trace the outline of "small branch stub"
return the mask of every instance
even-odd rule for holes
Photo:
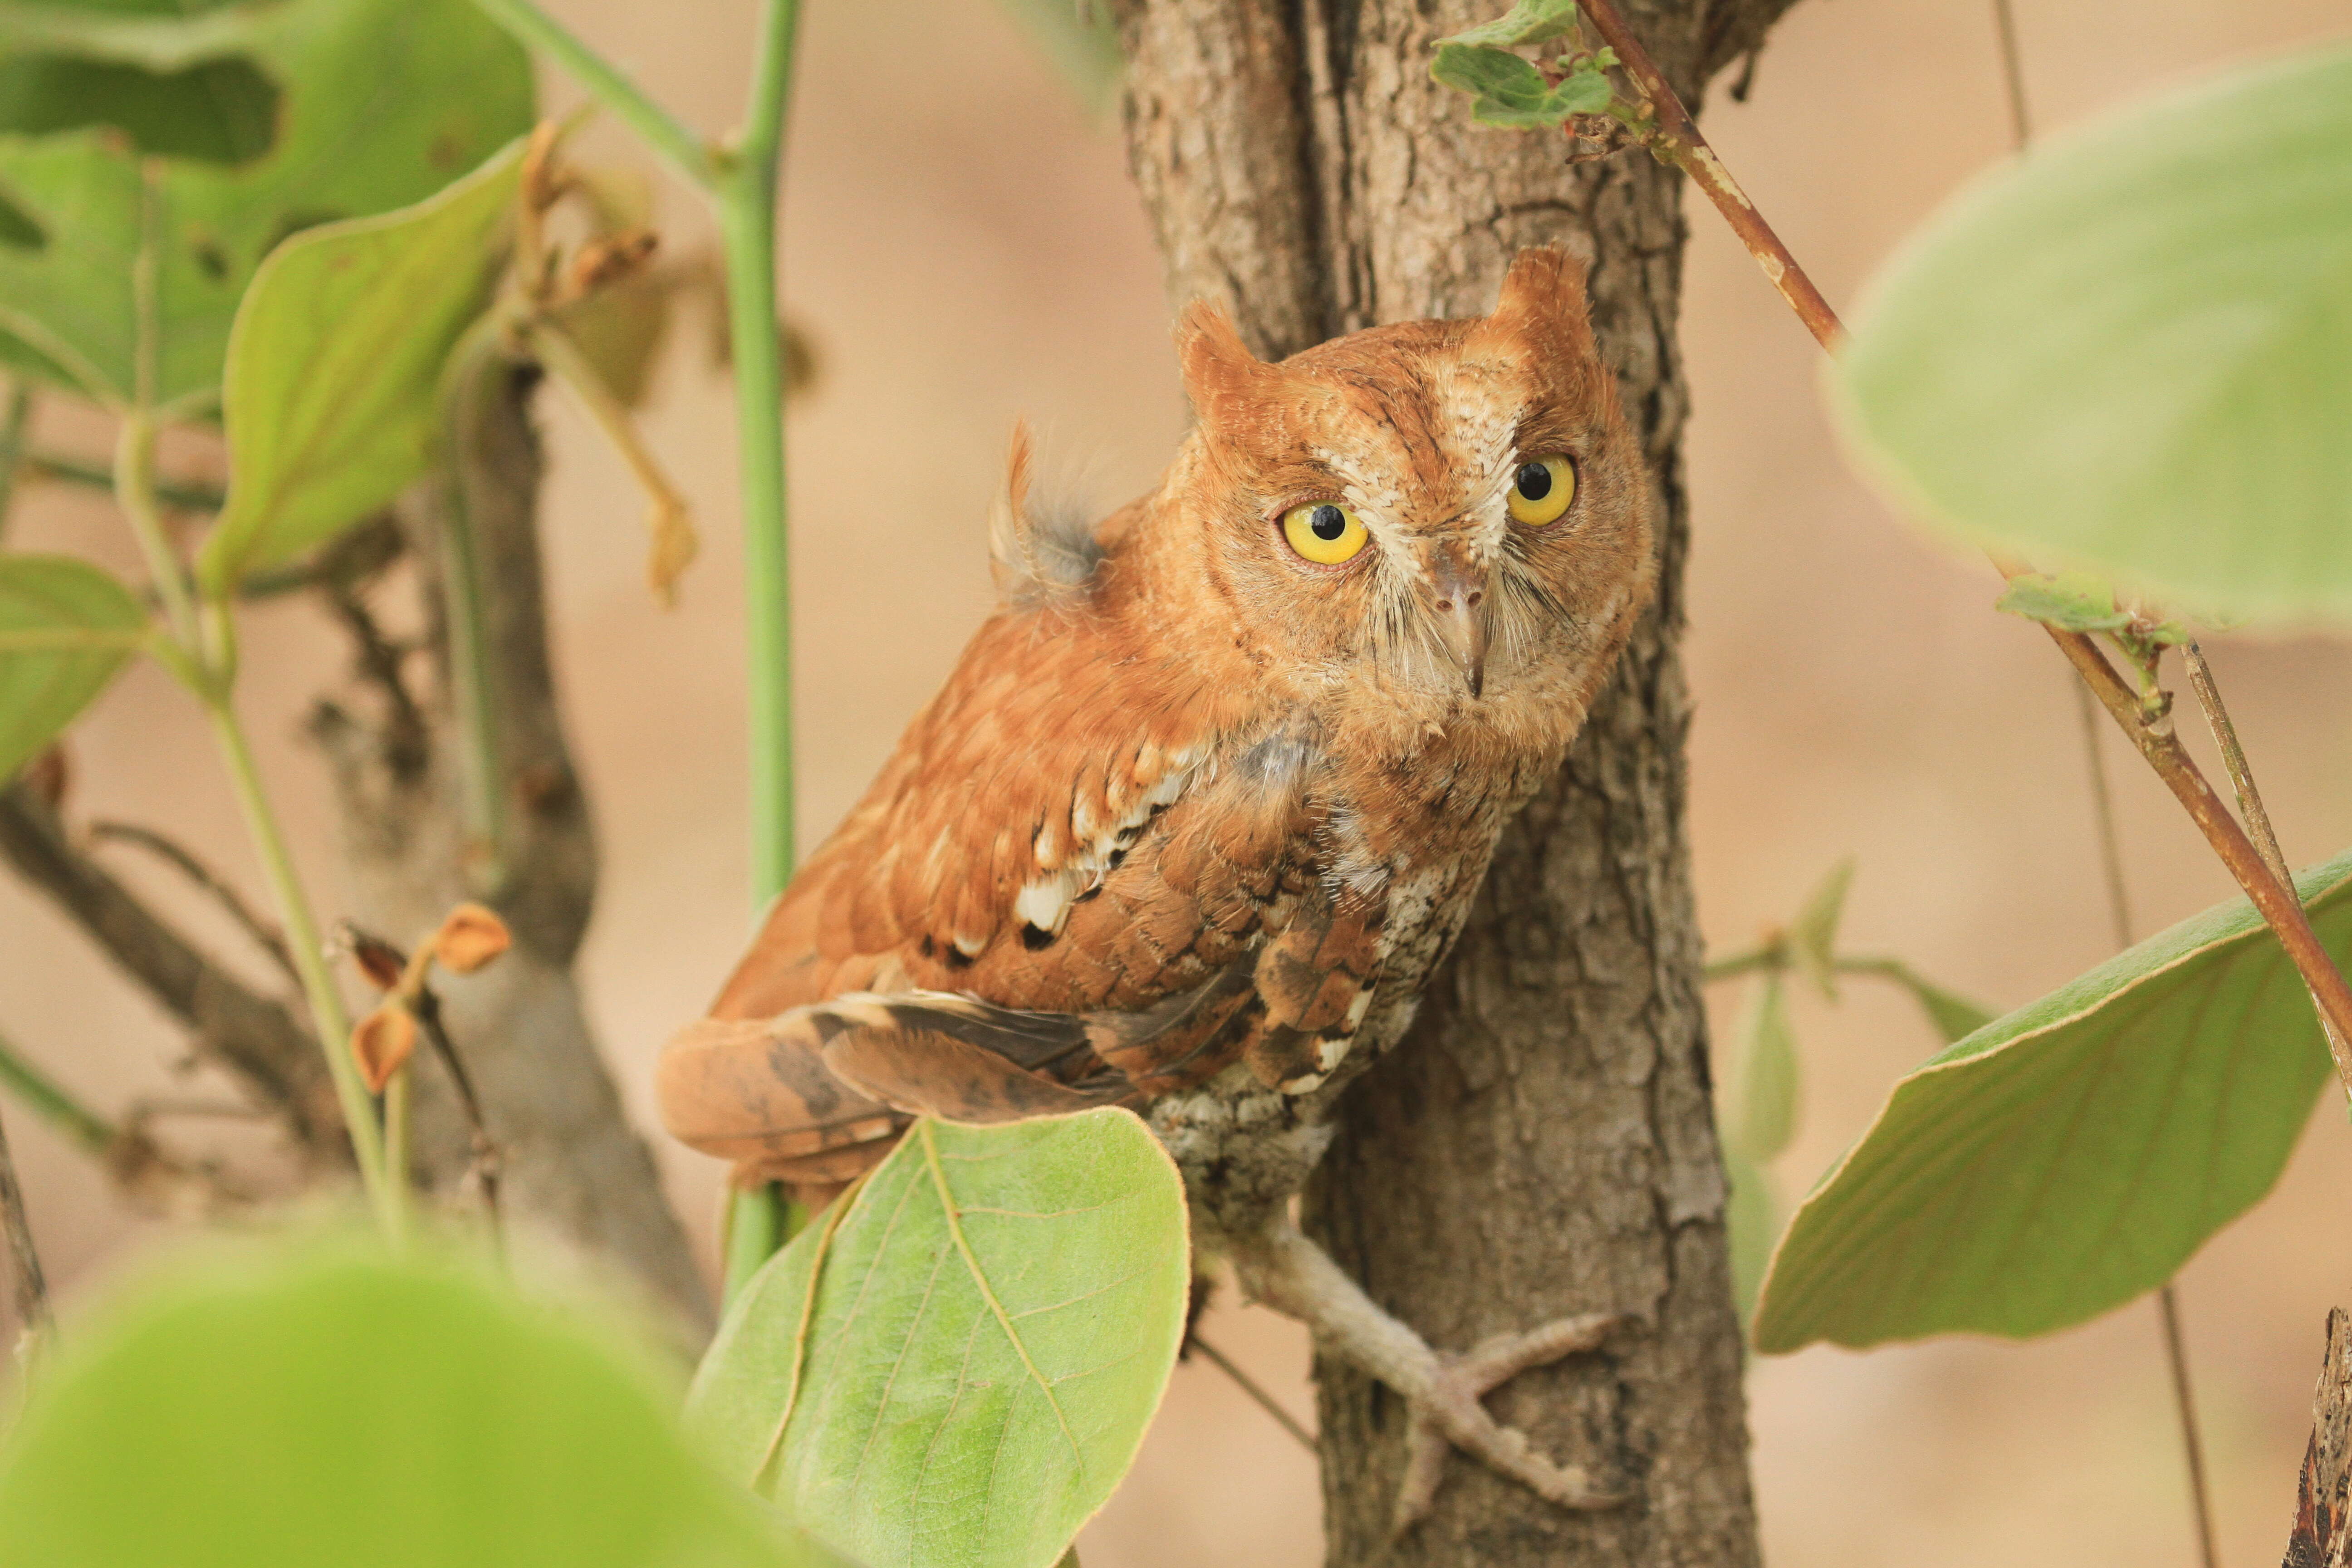
[[[2352,1551],[2352,1319],[2339,1307],[2327,1314],[2325,1359],[2314,1394],[2314,1421],[2299,1480],[2296,1513],[2282,1568],[2345,1568]]]

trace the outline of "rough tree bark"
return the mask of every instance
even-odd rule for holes
[[[424,938],[456,902],[481,897],[506,919],[516,942],[506,957],[471,978],[437,980],[451,1033],[479,1089],[490,1136],[499,1148],[506,1212],[625,1268],[694,1328],[708,1328],[709,1306],[677,1221],[667,1205],[650,1152],[630,1124],[590,1029],[571,966],[590,915],[598,871],[592,822],[565,742],[548,644],[536,513],[542,463],[528,407],[536,370],[496,365],[449,470],[405,497],[400,511],[427,613],[425,648],[434,676],[422,695],[411,691],[405,660],[383,637],[355,591],[329,590],[359,642],[356,689],[319,702],[309,727],[332,763],[359,923],[405,947]],[[485,892],[465,824],[461,752],[437,563],[456,485],[463,485],[464,516],[477,543],[485,605],[482,660],[496,719],[492,777],[506,797],[509,838],[498,884]],[[419,1054],[415,1130],[418,1177],[428,1186],[453,1187],[471,1165],[470,1137],[439,1066]]]
[[[1161,241],[1172,300],[1223,299],[1258,353],[1286,355],[1330,335],[1387,321],[1484,313],[1521,247],[1560,242],[1591,258],[1593,321],[1653,464],[1664,552],[1660,595],[1560,774],[1507,836],[1470,924],[1407,1039],[1350,1092],[1340,1134],[1307,1199],[1308,1227],[1382,1304],[1445,1348],[1579,1310],[1622,1309],[1647,1321],[1604,1352],[1520,1377],[1496,1396],[1496,1411],[1557,1455],[1618,1465],[1638,1498],[1620,1511],[1570,1515],[1456,1458],[1431,1517],[1399,1542],[1388,1531],[1406,1426],[1402,1404],[1339,1362],[1318,1359],[1328,1557],[1333,1564],[1756,1564],[1759,1553],[1747,1468],[1741,1343],[1729,1291],[1685,833],[1683,751],[1689,710],[1677,654],[1688,521],[1678,447],[1687,405],[1675,338],[1683,229],[1678,176],[1638,152],[1571,167],[1563,136],[1483,130],[1427,73],[1433,40],[1506,10],[1500,0],[1122,0],[1129,162]],[[1760,37],[1790,0],[1655,0],[1626,9],[1685,100]]]

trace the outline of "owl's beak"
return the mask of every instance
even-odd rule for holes
[[[1440,564],[1432,575],[1436,630],[1446,649],[1464,674],[1470,696],[1476,698],[1483,693],[1484,668],[1488,644],[1487,619],[1484,606],[1486,586],[1484,574],[1464,570],[1451,563]]]

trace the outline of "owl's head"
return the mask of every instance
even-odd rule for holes
[[[1198,424],[1171,474],[1163,563],[1186,554],[1268,658],[1288,660],[1303,686],[1376,690],[1423,711],[1569,699],[1580,712],[1648,594],[1653,573],[1647,475],[1588,323],[1581,265],[1560,250],[1537,248],[1518,256],[1488,317],[1382,326],[1328,342],[1274,364],[1255,358],[1221,309],[1195,304],[1179,327],[1180,356]]]

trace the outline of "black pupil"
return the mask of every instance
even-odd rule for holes
[[[1517,489],[1522,496],[1530,500],[1540,500],[1547,497],[1553,487],[1553,477],[1548,465],[1541,463],[1527,463],[1518,468],[1516,479]]]
[[[1330,504],[1317,506],[1312,513],[1309,521],[1310,530],[1318,538],[1327,542],[1337,541],[1345,531],[1345,514],[1339,507]]]

